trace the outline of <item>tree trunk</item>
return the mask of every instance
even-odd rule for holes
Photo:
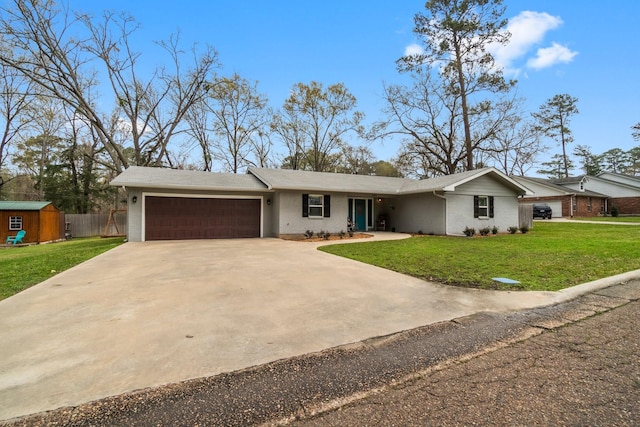
[[[471,138],[469,116],[467,101],[466,84],[464,77],[462,62],[462,54],[461,54],[459,41],[455,35],[454,40],[456,59],[456,66],[458,81],[460,87],[461,103],[463,119],[466,156],[466,170],[474,170],[473,150]]]

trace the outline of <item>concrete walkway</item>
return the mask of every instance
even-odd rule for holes
[[[138,389],[223,373],[367,339],[484,311],[503,312],[551,304],[572,298],[582,292],[609,285],[605,280],[560,292],[497,292],[442,286],[317,251],[318,243],[284,241],[276,239],[241,239],[162,242],[127,243],[1,302],[0,307],[0,420],[73,405]],[[407,237],[396,233],[376,233],[375,239]],[[625,277],[608,279],[615,283]]]

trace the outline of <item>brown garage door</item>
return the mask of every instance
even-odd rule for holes
[[[145,240],[172,240],[195,239],[233,238],[260,237],[260,199],[189,198],[169,197],[160,197],[146,196],[145,201]]]

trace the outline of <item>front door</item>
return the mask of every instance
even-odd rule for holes
[[[366,199],[354,199],[354,225],[356,230],[362,231],[366,231],[367,227],[367,223],[366,221],[367,217],[366,212]]]

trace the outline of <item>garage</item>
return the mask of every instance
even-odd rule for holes
[[[555,218],[560,218],[563,216],[562,213],[562,202],[560,201],[552,201],[550,200],[545,202],[552,210],[552,217]]]
[[[145,240],[175,240],[198,239],[235,238],[261,237],[261,199],[257,198],[246,199],[238,198],[196,198],[153,196],[145,196]]]

